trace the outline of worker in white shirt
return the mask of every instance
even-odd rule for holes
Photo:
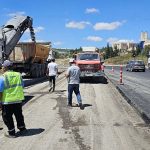
[[[53,93],[55,90],[55,83],[56,77],[58,74],[58,66],[55,62],[55,59],[54,58],[52,59],[51,60],[48,64],[47,71],[47,75],[49,76],[49,80],[50,86],[49,93],[52,89]]]
[[[150,70],[150,56],[148,59],[148,67]]]

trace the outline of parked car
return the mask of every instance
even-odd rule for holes
[[[145,66],[144,61],[140,60],[132,60],[128,62],[127,61],[126,70],[127,71],[132,71],[130,72],[135,71],[141,71],[145,72]]]

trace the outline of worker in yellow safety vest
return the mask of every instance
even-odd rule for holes
[[[24,121],[24,117],[22,113],[22,102],[24,99],[23,85],[23,81],[20,73],[12,70],[13,66],[12,62],[8,60],[5,60],[3,64],[2,63],[4,73],[0,78],[0,106],[2,110],[2,117],[4,122],[8,129],[8,133],[7,131],[4,135],[12,138],[16,137],[15,127],[13,119],[13,115],[15,115],[16,120],[17,124],[17,128],[21,131],[19,132],[22,133],[27,130],[26,129]]]

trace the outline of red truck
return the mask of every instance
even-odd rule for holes
[[[96,52],[96,47],[94,50],[94,47],[90,47],[90,50],[89,47],[84,47],[83,49],[82,47],[82,52],[76,54],[75,59],[76,64],[78,65],[81,71],[81,75],[80,78],[83,79],[89,79],[93,81],[94,81],[94,79],[97,81],[103,81],[105,77],[104,72],[104,67],[102,66],[103,62],[101,62],[101,60],[100,56],[98,52]]]

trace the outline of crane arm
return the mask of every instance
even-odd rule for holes
[[[11,19],[1,28],[0,29],[0,61],[2,62],[9,57],[9,56],[18,42],[25,31],[25,30],[29,28],[31,37],[31,39],[34,43],[35,41],[35,35],[34,30],[32,26],[33,22],[32,18],[28,16],[15,16],[15,17]]]

